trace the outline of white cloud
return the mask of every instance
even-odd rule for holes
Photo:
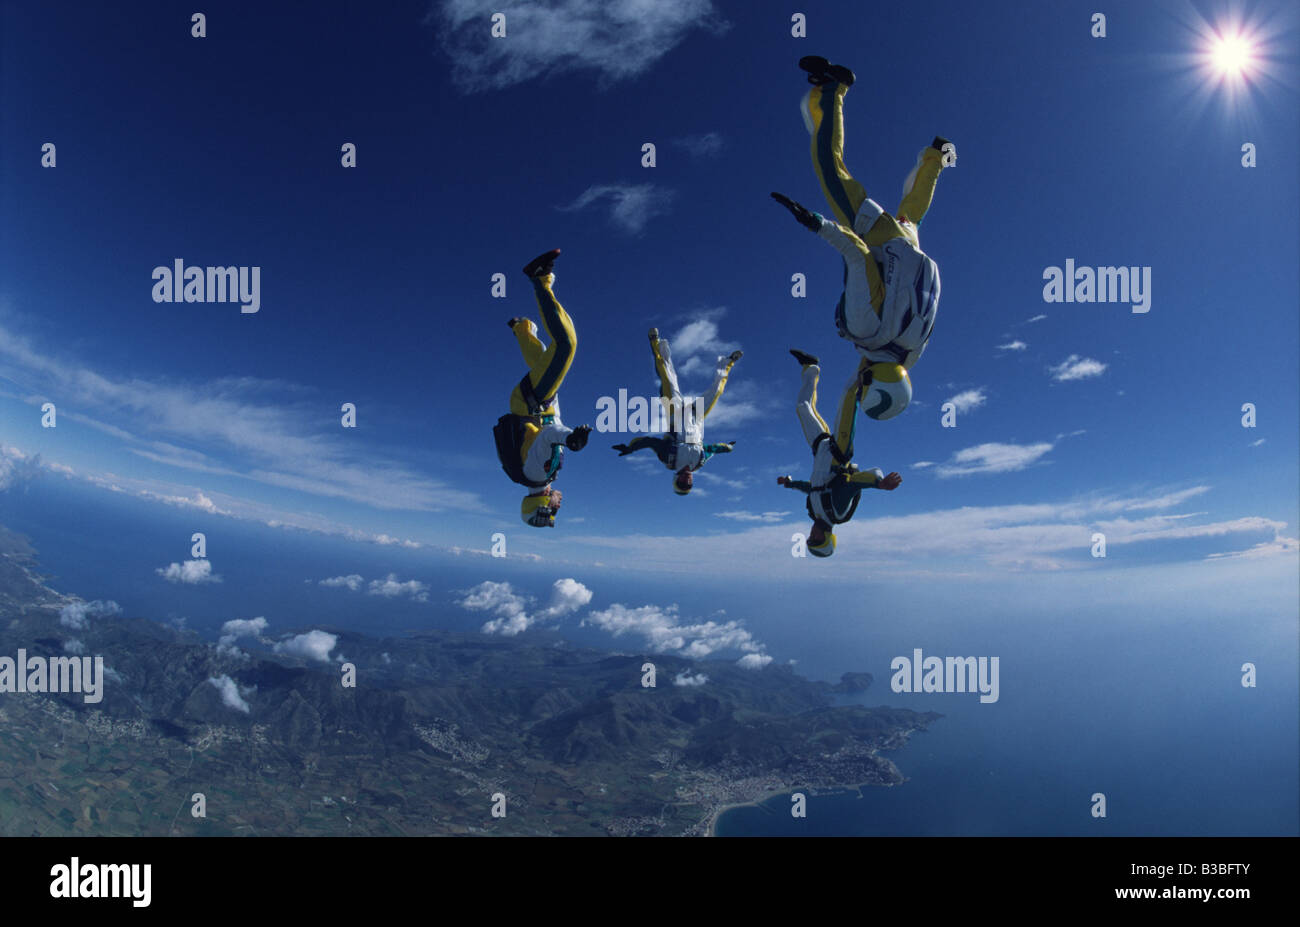
[[[770,511],[759,513],[740,511],[717,512],[714,517],[725,518],[746,522],[757,522],[769,524],[779,523],[790,518],[790,513],[779,511]]]
[[[576,211],[602,201],[609,202],[609,220],[618,228],[630,234],[640,234],[650,219],[668,212],[674,197],[673,191],[658,188],[652,183],[635,184],[606,184],[590,186],[571,203],[566,206],[558,207],[563,211]]]
[[[562,578],[553,582],[550,605],[530,615],[531,598],[515,593],[510,583],[485,581],[467,591],[458,603],[461,607],[474,611],[484,611],[497,616],[481,625],[482,633],[515,636],[539,621],[554,620],[585,606],[590,602],[593,594],[586,586],[572,578]]]
[[[706,355],[711,368],[716,356],[729,354],[740,346],[737,342],[723,340],[720,336],[717,320],[725,314],[725,310],[715,309],[701,314],[685,325],[669,338],[675,365],[682,372],[682,361],[694,355],[701,354]]]
[[[423,602],[428,602],[427,584],[416,580],[411,580],[403,582],[397,580],[396,574],[390,573],[384,580],[372,580],[368,587],[368,594],[391,598],[403,596],[408,596],[416,601]]]
[[[1044,314],[1038,314],[1028,319],[1026,323],[1032,323],[1044,320],[1048,317]]]
[[[757,670],[762,668],[772,661],[772,657],[766,654],[750,653],[738,658],[737,663],[741,668]]]
[[[212,499],[197,490],[191,497],[156,494],[155,499],[160,502],[173,506],[194,508],[211,514],[220,515],[230,514],[217,506]]]
[[[676,675],[673,680],[673,685],[685,687],[694,687],[701,686],[707,683],[708,679],[707,675],[700,673],[692,675],[686,672],[683,672]]]
[[[89,602],[78,600],[69,603],[60,610],[59,621],[62,626],[81,631],[89,626],[89,619],[94,618],[120,614],[122,610],[116,601],[106,600],[96,600]]]
[[[1017,339],[1007,343],[997,346],[998,350],[1021,351],[1025,350],[1029,346],[1024,341]]]
[[[541,613],[541,617],[549,619],[561,617],[589,604],[593,596],[593,592],[581,583],[571,578],[563,578],[555,581],[552,587],[552,595],[551,604]]]
[[[678,605],[663,606],[647,605],[633,608],[616,603],[606,609],[594,611],[582,622],[583,626],[590,624],[618,637],[628,633],[642,638],[650,649],[656,652],[674,653],[696,659],[706,657],[719,650],[737,649],[749,654],[759,655],[765,649],[738,620],[683,623],[678,615]]]
[[[838,553],[818,570],[816,582],[861,583],[864,567],[875,582],[1002,582],[1008,572],[1077,570],[1120,567],[1121,560],[1098,561],[1089,556],[1092,534],[1104,525],[1110,551],[1128,544],[1156,544],[1155,556],[1165,559],[1157,569],[1171,568],[1180,562],[1202,563],[1202,554],[1181,548],[1182,541],[1208,537],[1243,538],[1243,547],[1272,537],[1288,527],[1285,522],[1253,516],[1212,521],[1194,513],[1153,522],[1145,519],[1105,521],[1128,512],[1146,512],[1170,503],[1179,494],[1164,488],[1150,492],[1078,497],[1008,505],[970,505],[897,515],[887,514],[891,501],[866,499],[854,521],[837,527]],[[701,556],[697,545],[685,549],[680,533],[657,535],[629,533],[566,536],[576,556],[584,553],[613,570],[651,572],[655,575],[730,576],[742,582],[760,562],[766,575],[795,583],[811,581],[805,561],[790,557],[790,533],[787,525],[753,524],[706,536],[708,556]]]
[[[1211,487],[1201,485],[1147,499],[1125,500],[1121,503],[1123,510],[1140,510],[1169,508],[1209,491]]]
[[[957,413],[965,413],[973,410],[985,404],[987,398],[982,388],[964,390],[945,401],[953,404]]]
[[[234,619],[226,621],[222,626],[217,646],[218,653],[231,656],[243,657],[243,653],[235,645],[236,641],[242,638],[249,637],[265,642],[264,634],[268,624],[267,619],[260,616],[252,619]]]
[[[312,630],[303,634],[297,635],[276,643],[273,648],[275,652],[321,662],[328,662],[330,653],[337,643],[337,635],[319,630]]]
[[[1206,560],[1246,560],[1261,559],[1279,556],[1296,556],[1300,551],[1300,539],[1284,537],[1279,534],[1271,541],[1261,543],[1245,550],[1214,553],[1207,556]]]
[[[1091,358],[1085,358],[1073,354],[1059,364],[1049,368],[1055,380],[1063,382],[1098,376],[1105,371],[1108,365]]]
[[[209,678],[207,682],[213,685],[219,690],[223,704],[231,708],[246,714],[250,713],[250,706],[240,693],[240,688],[230,676],[224,675]]]
[[[683,149],[695,157],[713,157],[720,153],[724,145],[723,137],[718,132],[709,132],[701,135],[689,136],[674,140],[672,144]]]
[[[935,466],[935,462],[926,460],[918,461],[911,465],[913,469],[926,469]]]
[[[39,474],[41,466],[39,456],[29,457],[16,447],[0,444],[0,491],[5,491],[33,478]]]
[[[84,644],[81,640],[75,638],[71,638],[63,642],[63,650],[67,653],[79,655],[84,653],[85,649]]]
[[[154,571],[169,582],[188,584],[198,584],[221,581],[221,576],[212,573],[211,561],[205,559],[188,560],[181,563],[174,562],[163,568],[159,568]]]
[[[1266,439],[1261,438],[1252,442],[1247,446],[1251,447],[1257,447],[1265,443]]]
[[[527,4],[499,4],[492,0],[442,0],[426,18],[451,62],[451,78],[464,93],[485,91],[570,72],[594,72],[602,79],[615,82],[643,74],[693,32],[701,30],[716,33],[726,29],[709,0],[544,0]],[[505,37],[491,36],[491,16],[498,11],[505,11]]]
[[[1024,469],[1039,460],[1055,446],[1051,443],[1041,442],[1036,444],[1024,445],[1001,443],[986,443],[958,451],[949,462],[938,466],[935,472],[941,477],[963,476],[975,474],[1012,472]]]
[[[345,587],[354,592],[359,590],[364,582],[363,577],[358,574],[347,574],[320,580],[319,584],[326,587],[337,588]]]

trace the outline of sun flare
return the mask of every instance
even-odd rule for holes
[[[1213,66],[1223,76],[1238,76],[1246,74],[1253,59],[1253,47],[1248,40],[1238,35],[1230,35],[1217,38],[1212,47],[1210,55]]]

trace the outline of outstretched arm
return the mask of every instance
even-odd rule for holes
[[[627,444],[619,444],[613,445],[613,449],[619,451],[620,456],[625,456],[640,450],[649,449],[659,452],[660,447],[664,444],[664,439],[653,436],[638,436]]]
[[[796,490],[806,494],[812,492],[812,487],[811,482],[795,480],[788,476],[782,476],[777,478],[777,483],[786,487],[786,488]]]
[[[901,483],[901,476],[896,472],[892,472],[885,476],[877,467],[872,469],[855,472],[848,478],[851,483],[860,484],[864,486],[891,491],[897,488]]]
[[[826,220],[819,214],[809,210],[801,204],[777,192],[771,192],[771,197],[790,211],[796,220],[810,230],[817,232]]]

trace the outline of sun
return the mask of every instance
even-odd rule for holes
[[[1239,35],[1225,35],[1216,38],[1210,50],[1210,59],[1213,67],[1221,76],[1234,77],[1246,76],[1253,61],[1254,51],[1252,43],[1247,39]]]

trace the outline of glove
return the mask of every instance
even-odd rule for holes
[[[800,204],[779,193],[772,192],[771,197],[790,211],[798,222],[814,232],[819,230],[824,221],[823,216],[808,210]]]

